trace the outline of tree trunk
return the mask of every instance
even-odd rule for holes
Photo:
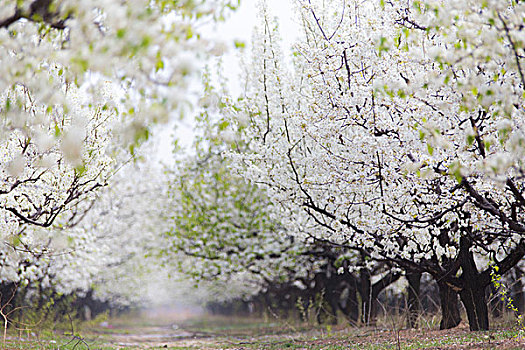
[[[379,294],[387,287],[394,282],[399,279],[401,275],[397,273],[390,272],[372,285],[370,272],[366,270],[362,270],[359,277],[360,279],[359,291],[362,301],[362,320],[364,324],[374,326],[377,321],[377,315],[379,306],[378,299]]]
[[[488,310],[486,298],[486,287],[491,281],[484,281],[476,266],[473,254],[470,250],[472,243],[470,236],[462,236],[460,240],[460,249],[459,256],[462,270],[461,279],[463,288],[460,292],[460,297],[467,312],[470,330],[472,331],[489,330]]]
[[[343,292],[344,298],[339,302],[339,307],[348,320],[352,326],[356,326],[358,322],[359,318],[359,305],[357,295],[357,288],[355,283],[355,279],[348,282],[351,283],[347,283],[346,287]]]
[[[459,312],[458,296],[456,291],[455,291],[444,282],[440,281],[438,283],[440,298],[441,305],[442,317],[440,324],[440,330],[450,329],[458,326],[461,321],[460,310]]]
[[[368,300],[363,300],[362,307],[363,313],[362,315],[363,323],[368,326],[375,326],[377,321],[378,301],[374,298],[373,297],[371,293],[370,293],[368,297]]]
[[[417,328],[417,323],[419,314],[421,309],[420,298],[420,290],[421,278],[422,274],[417,272],[407,272],[406,277],[408,281],[407,294],[407,307],[408,311],[407,326],[409,328]]]
[[[337,312],[339,307],[339,301],[342,292],[341,279],[335,270],[326,276],[325,288],[326,288],[325,294],[325,298],[326,304],[328,320],[327,321],[331,324],[336,325],[338,322],[337,316]]]
[[[488,309],[485,294],[485,287],[479,287],[473,280],[472,283],[468,283],[464,289],[460,293],[460,297],[465,308],[466,309],[469,322],[470,331],[489,330]]]
[[[361,320],[364,325],[375,325],[377,312],[377,303],[374,299],[372,291],[370,271],[364,269],[360,271],[359,278],[360,282],[359,287],[359,293],[361,297]]]

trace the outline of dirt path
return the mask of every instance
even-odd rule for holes
[[[193,313],[169,312],[163,311],[143,314],[138,317],[117,320],[112,323],[104,323],[89,331],[88,338],[94,340],[90,349],[160,349],[164,348],[179,349],[320,349],[326,350],[353,349],[486,349],[525,349],[525,338],[517,330],[500,328],[489,332],[469,332],[467,325],[463,324],[459,327],[448,331],[441,331],[433,329],[405,330],[395,331],[391,329],[369,328],[302,326],[295,327],[285,323],[269,323],[262,320],[247,319],[209,318]]]
[[[139,349],[182,347],[204,344],[212,341],[210,336],[195,331],[183,330],[182,325],[188,323],[189,320],[202,318],[202,311],[198,309],[180,307],[178,308],[168,308],[149,310],[133,315],[99,323],[96,327],[90,328],[86,330],[86,338],[103,347],[114,347],[115,349],[130,348],[141,348]]]

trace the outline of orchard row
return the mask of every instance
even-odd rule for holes
[[[238,98],[228,97],[224,87],[213,87],[213,78],[205,77],[205,94],[199,123],[202,136],[196,142],[196,154],[187,158],[172,182],[172,197],[179,205],[173,218],[171,251],[184,252],[198,262],[185,267],[187,272],[200,279],[222,278],[226,286],[233,276],[245,280],[244,294],[271,293],[282,282],[297,289],[349,295],[342,308],[355,303],[356,287],[363,319],[371,319],[381,290],[404,275],[414,292],[423,273],[439,286],[443,328],[455,327],[460,321],[458,297],[465,308],[471,330],[488,330],[487,288],[500,285],[499,278],[521,263],[525,254],[524,135],[524,3],[513,1],[297,1],[297,22],[302,25],[303,36],[291,49],[293,57],[287,60],[280,45],[280,34],[269,10],[263,6],[251,53],[244,55],[243,94]],[[347,312],[356,321],[356,309]]]

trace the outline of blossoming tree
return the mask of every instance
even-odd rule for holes
[[[162,247],[162,253],[170,260],[177,256],[178,269],[198,282],[236,278],[243,279],[253,286],[250,290],[243,291],[248,295],[255,294],[268,283],[288,274],[287,270],[294,271],[301,252],[300,248],[282,228],[278,218],[278,210],[274,208],[264,190],[247,182],[238,174],[232,172],[230,161],[225,154],[233,149],[246,151],[247,147],[238,134],[246,126],[241,123],[230,124],[229,120],[220,116],[237,107],[224,96],[220,96],[224,88],[216,89],[208,72],[204,78],[205,92],[200,102],[202,107],[201,112],[196,118],[195,141],[188,155],[181,155],[180,149],[174,151],[178,161],[169,173],[170,199],[165,210],[170,228],[166,234],[166,245]]]
[[[96,254],[96,240],[80,224],[94,207],[103,188],[110,184],[110,179],[129,157],[137,152],[137,146],[148,137],[152,123],[165,123],[177,115],[178,107],[185,102],[188,79],[196,67],[191,63],[197,57],[220,51],[221,45],[201,37],[198,29],[199,21],[221,18],[226,8],[234,8],[239,2],[219,1],[135,1],[130,2],[92,1],[29,0],[3,2],[0,11],[0,223],[3,241],[8,245],[2,246],[2,283],[29,283],[45,278],[50,271],[62,271],[65,282],[70,278],[62,267],[83,260],[74,254],[69,258],[52,258],[56,253],[68,255],[52,243],[67,238],[78,244],[92,247],[82,253],[90,259]]]
[[[305,38],[297,45],[294,71],[285,73],[267,21],[262,25],[265,34],[255,52],[252,67],[259,67],[248,78],[244,113],[253,121],[246,137],[252,140],[253,152],[238,159],[251,165],[245,174],[255,182],[266,185],[272,198],[288,211],[284,224],[288,230],[350,247],[361,247],[373,261],[387,260],[408,271],[429,272],[442,287],[443,329],[459,324],[456,301],[458,292],[466,309],[472,330],[489,328],[484,288],[491,283],[491,271],[506,272],[520,260],[524,252],[519,215],[521,206],[520,160],[512,158],[520,153],[520,58],[512,35],[502,31],[496,47],[500,61],[495,64],[477,51],[484,43],[469,44],[461,41],[464,32],[472,34],[473,29],[490,32],[483,37],[488,39],[499,28],[522,28],[511,24],[519,5],[501,8],[472,4],[456,4],[459,20],[449,16],[452,12],[420,2],[353,3],[300,1],[299,11],[305,30]],[[514,93],[508,104],[503,91]]]

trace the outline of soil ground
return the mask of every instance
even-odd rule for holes
[[[525,332],[501,323],[495,325],[494,330],[486,332],[470,332],[467,325],[463,323],[455,329],[440,332],[433,323],[423,322],[424,326],[417,330],[399,329],[394,322],[387,322],[376,327],[351,327],[347,325],[325,326],[299,324],[273,319],[233,318],[196,315],[190,311],[178,310],[150,312],[93,323],[87,326],[78,334],[57,333],[37,334],[33,332],[7,336],[5,345],[0,347],[7,349],[73,349],[77,350],[139,349],[313,349],[321,350],[350,349],[481,349],[525,349]]]

